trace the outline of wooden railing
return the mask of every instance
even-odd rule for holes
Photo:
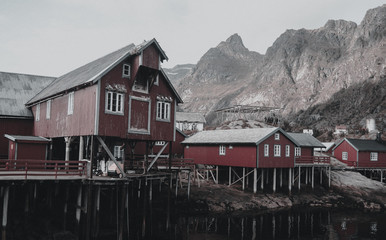
[[[330,157],[324,156],[297,156],[299,157],[295,157],[295,164],[330,164]]]
[[[0,176],[22,176],[26,179],[30,176],[50,176],[55,178],[56,180],[58,176],[79,176],[81,177],[86,175],[87,161],[80,161],[48,160],[11,160],[7,159],[5,160],[0,160]]]
[[[195,164],[194,165],[194,160],[192,159],[177,158],[173,158],[171,162],[171,166],[174,168],[194,168]],[[169,165],[169,160],[167,159],[161,159],[157,161],[157,166],[161,166],[168,167]]]

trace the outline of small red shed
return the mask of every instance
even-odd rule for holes
[[[22,159],[35,160],[47,160],[48,156],[48,148],[50,140],[42,137],[32,136],[28,136],[10,135],[6,134],[4,135],[9,141],[9,149],[8,158],[14,160]]]
[[[182,142],[185,146],[184,155],[185,158],[193,159],[196,164],[242,167],[261,168],[294,168],[294,148],[298,145],[294,139],[288,135],[285,131],[280,128],[258,128],[254,129],[243,129],[221,130],[201,131]]]
[[[377,140],[355,139],[351,139],[345,138],[338,143],[333,150],[334,157],[341,161],[349,166],[353,166],[359,168],[386,168],[386,145]]]

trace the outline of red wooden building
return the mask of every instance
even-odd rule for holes
[[[147,146],[151,146],[153,142],[162,141],[169,143],[175,140],[175,113],[177,104],[183,102],[160,66],[161,62],[168,59],[165,53],[154,38],[153,39],[138,45],[131,44],[74,70],[58,78],[29,101],[26,105],[32,109],[34,116],[34,135],[53,139],[54,145],[59,146],[57,152],[62,152],[66,160],[77,158],[90,158],[93,154],[95,149],[103,149],[111,159],[113,151],[116,158],[129,153],[134,154],[136,143],[141,141],[148,142]],[[97,142],[101,147],[96,147]],[[95,140],[92,136],[97,136]]]
[[[348,165],[358,168],[386,168],[386,145],[377,140],[355,139],[344,138],[343,140],[338,143],[333,150],[333,154],[335,158]]]
[[[280,128],[258,128],[254,129],[244,129],[222,130],[202,131],[186,139],[183,143],[185,146],[184,157],[193,159],[196,164],[239,167],[260,168],[293,168],[295,164],[295,148],[297,145],[293,138]]]
[[[34,122],[33,115],[30,109],[26,108],[25,103],[34,96],[55,79],[56,78],[48,77],[14,73],[0,72],[0,128],[0,159],[8,159],[8,152],[9,140],[4,136],[5,134],[16,135],[27,135],[31,136],[33,133],[33,126]]]
[[[48,157],[49,151],[49,146],[50,140],[42,137],[31,136],[27,136],[9,135],[5,134],[5,136],[9,141],[9,148],[8,159],[17,160],[21,159],[32,160],[47,160],[49,156]]]
[[[329,162],[329,157],[325,157],[325,158],[319,156],[315,156],[314,153],[314,149],[317,148],[325,148],[325,146],[318,140],[311,135],[307,133],[288,133],[288,135],[292,137],[298,144],[298,147],[295,148],[295,163],[297,164],[310,163],[315,163],[320,161],[323,162],[328,160],[328,164]]]

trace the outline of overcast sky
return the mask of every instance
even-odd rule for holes
[[[138,44],[145,40],[156,38],[169,58],[169,62],[164,62],[163,67],[172,67],[178,64],[196,63],[205,52],[237,32],[242,38],[245,46],[249,49],[263,54],[286,29],[315,29],[321,27],[330,19],[343,19],[360,23],[367,10],[382,5],[385,0],[229,0],[80,0],[0,0],[0,71],[33,74],[49,76],[59,76],[100,57],[132,43]]]

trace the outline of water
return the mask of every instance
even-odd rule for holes
[[[181,213],[175,206],[175,202],[168,186],[161,186],[161,191],[153,189],[152,198],[150,202],[149,187],[136,183],[126,186],[105,186],[100,192],[100,202],[99,211],[96,207],[96,187],[84,188],[80,206],[78,200],[79,185],[68,184],[59,186],[52,183],[37,186],[28,184],[11,187],[10,196],[7,227],[3,230],[2,239],[51,239],[55,240],[82,239],[104,240],[115,239],[136,239],[140,240],[155,239],[195,240],[200,239],[214,240],[221,239],[340,239],[386,239],[386,214],[348,210],[326,209],[294,209],[280,212],[259,214],[251,212],[236,216],[226,215],[202,215],[192,216]]]

